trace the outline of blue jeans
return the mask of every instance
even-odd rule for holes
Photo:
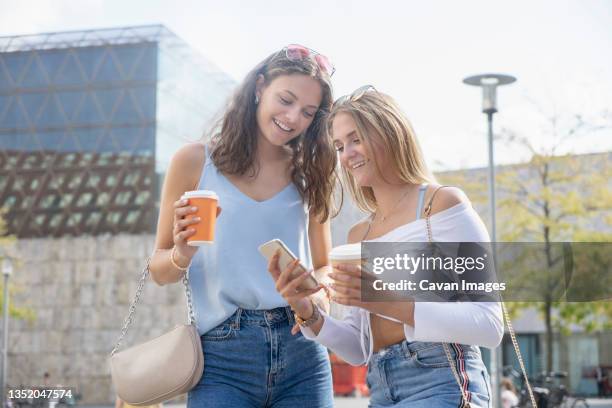
[[[276,408],[319,407],[333,407],[333,398],[331,370],[327,351],[324,347],[303,337],[300,332],[294,336],[290,333],[294,320],[291,310],[287,307],[268,310],[249,310],[239,309],[229,318],[218,326],[201,336],[204,354],[204,373],[200,381],[188,394],[188,408],[213,407],[272,407]]]
[[[373,355],[368,368],[367,381],[371,394],[370,407],[450,408],[461,407],[461,391],[452,372],[447,358],[441,343],[415,342],[404,341],[383,349]],[[450,345],[453,361],[464,386],[466,386],[468,398],[473,407],[490,407],[490,379],[481,357],[479,347],[460,345]]]

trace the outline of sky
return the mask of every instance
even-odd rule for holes
[[[517,76],[517,83],[498,89],[498,110],[494,122],[495,135],[510,132],[525,137],[539,149],[554,144],[547,118],[556,117],[558,134],[572,126],[574,115],[580,115],[593,129],[582,132],[561,146],[559,152],[582,153],[612,150],[612,0],[516,0],[512,1],[482,0],[464,1],[362,0],[297,2],[284,0],[237,1],[181,0],[168,1],[156,0],[0,0],[0,36],[148,24],[163,24],[238,81],[258,62],[271,53],[290,43],[304,44],[328,56],[338,69],[332,78],[336,97],[345,94],[365,84],[372,84],[398,101],[415,129],[428,163],[436,171],[486,166],[488,162],[486,119],[481,112],[481,92],[479,88],[464,85],[461,80],[470,75],[492,72]],[[528,151],[496,140],[495,149],[496,163],[514,163],[529,158]]]

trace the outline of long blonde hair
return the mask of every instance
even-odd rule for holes
[[[390,164],[402,183],[418,184],[435,182],[435,178],[429,170],[427,166],[413,129],[409,121],[395,101],[389,96],[372,88],[368,91],[342,98],[333,105],[327,124],[327,129],[331,140],[333,122],[336,116],[342,113],[349,114],[355,122],[358,135],[363,142],[370,157],[374,162],[379,173],[384,178],[380,163],[376,159],[373,153],[373,145],[378,145],[383,147],[386,159],[384,164]],[[348,170],[342,168],[342,183],[348,190],[359,208],[363,211],[371,213],[375,212],[378,206],[372,188],[367,186],[362,187],[358,186],[354,178]]]

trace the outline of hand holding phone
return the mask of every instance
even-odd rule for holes
[[[287,268],[289,264],[298,259],[280,239],[274,239],[263,244],[258,248],[260,252],[269,262],[276,252],[279,251],[280,256],[278,261],[280,269],[283,270]],[[319,285],[315,278],[311,275],[303,281],[299,288],[302,290],[316,289]],[[308,270],[300,263],[293,271],[291,278],[294,279]]]

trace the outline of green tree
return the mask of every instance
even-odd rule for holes
[[[553,140],[548,148],[535,148],[528,138],[506,131],[504,140],[516,147],[527,148],[532,158],[525,164],[498,167],[496,177],[498,242],[540,242],[544,252],[545,267],[552,271],[563,260],[554,254],[555,242],[612,242],[612,215],[612,193],[610,188],[611,172],[610,161],[612,153],[581,155],[558,154],[564,142],[582,133],[598,130],[577,116],[571,126],[559,127],[559,116],[548,117],[549,132]],[[602,330],[612,327],[612,302],[562,302],[555,296],[563,279],[552,279],[548,275],[539,280],[538,275],[527,270],[541,295],[541,302],[507,302],[511,316],[516,316],[525,308],[536,308],[540,311],[546,326],[545,342],[547,350],[546,368],[549,372],[552,368],[552,348],[554,331],[567,333],[572,324],[581,327],[586,331]],[[484,204],[488,201],[486,172],[465,171],[438,175],[442,183],[461,186],[476,205]],[[587,276],[596,261],[592,258],[576,265],[575,274]]]
[[[547,269],[552,270],[561,259],[552,255],[554,242],[570,241],[594,242],[611,241],[610,222],[605,216],[612,208],[612,195],[609,184],[611,173],[609,154],[595,154],[587,156],[556,155],[563,141],[578,133],[585,125],[580,119],[574,126],[566,129],[564,135],[548,149],[537,149],[525,138],[510,134],[509,142],[527,148],[533,156],[523,171],[501,171],[496,181],[500,197],[499,206],[500,219],[512,220],[499,225],[500,241],[530,241],[543,243]],[[612,308],[609,302],[570,303],[556,301],[554,295],[563,280],[551,278],[547,274],[548,279],[539,282],[543,301],[536,303],[510,303],[511,309],[517,310],[535,306],[542,314],[546,329],[545,340],[547,352],[546,357],[546,371],[552,370],[552,358],[553,330],[568,332],[571,324],[579,326],[588,331],[609,327],[612,319]],[[559,132],[556,116],[550,119],[551,132]]]
[[[5,211],[0,209],[0,264],[3,262],[10,252],[16,241],[16,237],[12,235],[8,235],[4,217]],[[28,308],[15,306],[12,301],[9,305],[9,315],[13,318],[32,322],[35,318],[34,312]],[[2,277],[0,280],[0,316],[4,311],[4,281]],[[14,285],[9,285],[9,299],[13,299],[15,295],[23,291],[24,290]],[[19,265],[19,260],[11,257],[11,261],[17,265]]]

